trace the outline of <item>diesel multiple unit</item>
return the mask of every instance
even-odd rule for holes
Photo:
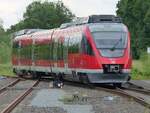
[[[84,18],[78,18],[73,21],[74,22],[62,24],[60,28],[53,29],[47,30],[36,30],[34,29],[30,30],[26,30],[20,31],[17,36],[17,32],[13,40],[13,49],[12,60],[14,72],[15,72],[19,75],[26,75],[30,74],[34,76],[41,76],[45,74],[49,75],[56,76],[72,81],[77,81],[87,83],[110,83],[118,85],[125,82],[129,80],[130,76],[131,64],[132,63],[130,45],[130,34],[126,26],[122,23],[121,18],[111,15],[94,15]]]

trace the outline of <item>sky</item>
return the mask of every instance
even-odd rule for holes
[[[119,0],[62,0],[67,7],[77,16],[79,17],[83,17],[94,14],[116,14],[116,9],[117,11],[116,4],[117,4]],[[15,24],[19,22],[19,21],[23,19],[23,14],[26,10],[26,7],[31,3],[34,1],[40,1],[38,0],[0,0],[0,18],[2,19],[3,23],[3,27],[6,29],[10,27],[10,26]],[[45,0],[47,1],[58,1],[56,0]],[[43,1],[45,1],[44,0],[40,0]]]

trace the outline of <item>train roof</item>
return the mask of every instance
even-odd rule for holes
[[[31,38],[37,38],[33,36],[41,35],[45,35],[50,34],[55,30],[56,31],[63,31],[63,29],[70,29],[74,27],[76,28],[77,26],[77,28],[83,26],[82,28],[86,28],[84,27],[87,26],[88,26],[91,32],[98,31],[122,31],[127,32],[127,27],[122,23],[122,19],[119,17],[112,15],[92,15],[88,17],[78,18],[74,19],[73,21],[69,23],[65,23],[60,26],[59,28],[46,30],[47,29],[27,29],[21,30],[15,33],[14,34],[15,40],[18,40],[26,37]]]
[[[28,38],[34,38],[32,36],[37,36],[37,35],[46,35],[52,33],[53,29],[50,30],[45,30],[45,29],[24,29],[24,30],[21,30],[17,32],[16,31],[17,35],[14,37],[14,40],[20,40],[20,39],[23,39],[28,37]],[[35,38],[35,37],[34,37]]]
[[[93,24],[88,24],[89,28],[91,32],[102,31],[115,31],[118,32],[116,31],[121,32],[127,32],[128,30],[126,26],[127,25],[125,25],[122,23],[95,23]]]
[[[33,33],[31,34],[34,35],[38,35],[47,34],[53,31],[52,29],[50,30],[44,30]]]
[[[60,29],[63,29],[68,27],[81,25],[93,23],[110,23],[108,24],[113,23],[122,23],[122,19],[119,17],[112,15],[92,15],[88,17],[84,17],[76,18],[71,22],[69,23],[65,23],[60,26]]]
[[[36,32],[44,30],[45,29],[24,29],[19,31],[18,31],[13,34],[14,37],[18,36],[31,34]]]

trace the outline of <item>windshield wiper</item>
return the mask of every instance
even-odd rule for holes
[[[123,40],[122,39],[121,37],[113,46],[113,47],[109,49],[112,51],[114,51],[119,43]]]

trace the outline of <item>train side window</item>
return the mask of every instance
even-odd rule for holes
[[[81,52],[88,55],[94,55],[93,52],[92,48],[89,42],[84,34],[83,35],[81,43]]]
[[[57,52],[58,61],[59,60],[63,60],[63,44],[60,40],[58,43]]]
[[[53,60],[53,45],[54,45],[52,40],[50,43],[50,60]]]
[[[58,44],[57,40],[54,40],[53,43],[53,60],[56,61],[57,61],[57,48]]]
[[[18,48],[19,46],[19,42],[13,42],[13,48]]]
[[[65,59],[63,58],[64,54],[63,56],[63,50],[64,46],[63,48],[63,42],[61,42],[61,60]]]
[[[31,59],[31,45],[26,45],[28,46],[23,46],[22,50],[23,48],[23,57],[26,59]]]
[[[18,54],[19,42],[17,41],[18,42],[13,42],[13,47],[12,51],[13,55],[15,55],[17,58]]]
[[[64,38],[63,49],[63,59],[66,61],[68,57],[68,53],[69,41],[69,37],[65,36]]]
[[[68,53],[72,53],[72,38],[70,36],[68,46]]]
[[[62,51],[61,48],[61,42],[58,40],[57,53],[58,60],[62,60],[62,56],[61,51]]]
[[[39,44],[35,45],[35,52],[34,50],[35,59],[40,60],[49,60],[49,44]]]
[[[24,55],[25,51],[25,48],[26,47],[22,46],[20,48],[20,56],[22,59],[26,57]]]
[[[73,46],[73,53],[79,53],[79,46],[78,37],[74,37]]]
[[[68,49],[69,53],[78,53],[79,51],[79,46],[78,37],[76,36],[72,36],[71,38],[70,36],[69,45],[69,51]]]

